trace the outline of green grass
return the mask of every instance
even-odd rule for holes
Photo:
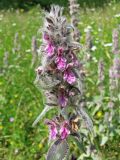
[[[48,148],[47,142],[48,138],[48,134],[47,129],[42,121],[34,128],[32,128],[32,124],[35,119],[44,107],[43,104],[42,95],[37,89],[34,85],[34,81],[36,76],[35,73],[34,68],[31,68],[31,60],[32,58],[30,48],[31,50],[31,42],[32,36],[36,36],[38,41],[38,45],[40,45],[41,39],[41,35],[38,31],[41,27],[43,23],[43,11],[36,7],[25,13],[23,10],[1,10],[0,13],[0,70],[4,69],[3,68],[3,56],[5,51],[9,51],[9,68],[5,70],[5,72],[0,74],[0,160],[39,160],[37,159],[45,160],[44,155]],[[113,16],[120,13],[120,3],[116,4],[112,4],[104,8],[99,8],[94,10],[86,9],[86,11],[82,9],[80,11],[80,22],[79,27],[82,34],[81,42],[84,43],[85,41],[85,35],[84,30],[88,25],[92,27],[92,32],[94,41],[94,45],[98,48],[96,51],[91,53],[98,61],[102,56],[104,60],[106,68],[105,71],[106,77],[108,77],[108,69],[112,62],[112,58],[111,47],[104,47],[103,44],[112,42],[112,30],[117,27],[120,23],[120,17],[116,18]],[[110,142],[102,149],[101,147],[102,154],[104,154],[106,160],[116,160],[120,159],[119,150],[118,149],[119,141],[119,137],[116,137],[115,141]],[[93,83],[95,84],[97,79],[97,70],[96,63],[91,62],[90,66],[89,71],[93,77],[92,78]],[[13,44],[15,33],[19,34],[20,51],[13,53],[14,43]],[[87,88],[87,92],[89,93],[91,97],[95,95],[94,91],[96,86],[90,84]],[[10,122],[10,117],[14,117],[14,122]],[[51,117],[52,113],[47,114],[47,117]],[[108,87],[106,81],[106,88]]]

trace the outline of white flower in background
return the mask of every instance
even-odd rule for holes
[[[103,30],[100,28],[98,28],[98,31],[101,32]]]
[[[99,40],[95,40],[95,43],[98,44],[99,42]]]
[[[110,6],[113,4],[111,3],[107,4]]]
[[[14,122],[14,117],[10,117],[9,121],[12,122]]]
[[[31,52],[31,49],[28,49],[24,52],[28,53]]]
[[[120,13],[117,14],[113,16],[115,17],[116,18],[120,17]]]
[[[95,58],[97,57],[93,57],[92,60],[96,63],[99,61]]]
[[[3,19],[3,15],[1,13],[0,17],[0,21],[4,20]]]
[[[91,25],[95,24],[95,21],[93,21],[92,20]]]
[[[40,55],[41,51],[41,50],[40,46],[37,50],[38,55]]]
[[[18,154],[19,150],[17,149],[15,149],[14,153],[17,154]]]
[[[93,8],[90,10],[94,12],[95,10],[95,8]]]
[[[116,9],[116,7],[111,8],[115,11]]]
[[[18,24],[14,23],[13,22],[12,26],[16,26]]]
[[[87,26],[84,30],[84,32],[89,32],[87,31],[92,30],[92,26]]]
[[[94,46],[91,48],[91,51],[95,51],[97,48],[98,47]]]
[[[26,36],[23,34],[22,34],[21,38],[24,40]]]
[[[107,43],[102,45],[105,47],[111,47],[112,45],[112,43]]]
[[[81,25],[85,24],[81,21],[77,24]]]

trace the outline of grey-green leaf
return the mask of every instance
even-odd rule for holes
[[[50,148],[48,152],[46,160],[64,160],[68,155],[69,148],[68,144],[66,140],[62,140],[58,139]]]
[[[82,108],[84,107],[79,107],[79,109],[77,111],[80,116],[81,116],[84,121],[86,126],[89,130],[91,133],[93,130],[93,124],[91,119],[84,109]]]
[[[43,117],[47,112],[53,108],[53,107],[46,105],[42,112],[41,112],[32,125],[34,127]]]

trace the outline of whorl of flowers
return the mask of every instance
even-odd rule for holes
[[[57,6],[58,7],[52,7],[50,14],[47,15],[46,18],[45,24],[43,30],[43,43],[41,47],[41,65],[37,70],[37,77],[38,83],[41,83],[41,86],[46,92],[48,99],[51,94],[53,94],[55,98],[54,104],[57,106],[60,106],[60,108],[64,108],[65,107],[71,103],[74,96],[79,95],[82,93],[82,86],[79,86],[79,82],[81,82],[80,71],[80,63],[75,53],[74,54],[74,50],[79,49],[79,44],[76,43],[71,41],[70,36],[69,28],[65,17],[62,16],[62,9]]]
[[[114,94],[118,89],[119,87],[118,84],[119,86],[120,76],[120,57],[119,52],[120,54],[119,47],[119,34],[118,29],[114,29],[113,32],[113,38],[112,36],[113,40],[113,49],[112,51],[114,55],[113,61],[113,65],[110,67],[109,74],[110,88],[110,92],[112,98]]]
[[[15,33],[14,40],[14,46],[13,51],[14,53],[20,50],[19,35],[18,33],[19,32]]]
[[[34,65],[36,61],[38,56],[37,49],[37,41],[35,36],[33,36],[32,39],[31,47],[32,57],[32,61],[31,66],[35,66]]]
[[[118,29],[115,29],[114,28],[112,37],[113,41],[113,49],[112,50],[114,54],[116,54],[120,53],[119,48],[119,33]]]
[[[98,76],[99,90],[101,94],[102,94],[104,90],[104,77],[105,79],[104,74],[104,63],[103,59],[100,59],[98,65]]]
[[[74,29],[73,34],[73,39],[78,42],[80,41],[80,31],[78,29],[78,23],[79,21],[77,17],[78,17],[79,5],[77,2],[77,0],[69,0],[70,7],[68,8],[70,8],[71,22],[72,25]]]
[[[115,56],[113,60],[113,65],[111,67],[109,71],[110,83],[110,91],[114,90],[115,92],[117,90],[119,86],[118,86],[120,79],[120,57],[119,56]]]
[[[8,67],[8,64],[9,52],[6,51],[4,54],[3,61],[3,67],[6,68]]]
[[[83,78],[80,73],[81,69],[81,64],[78,59],[75,51],[79,51],[80,47],[78,43],[71,41],[70,33],[70,29],[68,26],[66,18],[62,15],[63,9],[58,6],[52,6],[50,13],[46,14],[46,16],[43,31],[43,42],[41,46],[40,52],[41,60],[41,65],[37,69],[37,74],[36,83],[40,89],[42,89],[46,98],[45,107],[43,111],[36,120],[33,125],[35,125],[44,115],[49,110],[54,107],[58,108],[59,112],[58,116],[51,120],[46,120],[45,123],[49,126],[50,132],[50,139],[57,140],[54,144],[50,149],[47,156],[47,159],[52,160],[53,151],[55,152],[59,151],[61,145],[66,146],[65,151],[67,152],[68,145],[66,141],[67,137],[74,133],[78,134],[79,124],[78,126],[79,118],[76,116],[81,116],[85,122],[86,126],[91,130],[92,123],[89,117],[85,111],[83,106],[79,106],[81,101],[83,93]],[[68,108],[70,105],[73,110],[71,117]],[[67,153],[61,153],[63,157],[60,157],[61,160]],[[73,119],[77,119],[73,126],[72,121]],[[53,155],[56,156],[58,155]]]
[[[86,33],[86,42],[85,46],[87,50],[87,51],[91,51],[92,46],[93,46],[92,42],[91,29],[88,29]]]

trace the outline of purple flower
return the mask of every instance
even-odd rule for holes
[[[74,65],[75,66],[79,66],[79,62],[75,54],[73,53],[71,53],[71,58],[72,62]]]
[[[56,126],[51,126],[50,131],[50,138],[54,140],[54,138],[55,140],[58,132]]]
[[[61,47],[59,47],[58,50],[58,55],[61,55],[63,53],[64,49]]]
[[[46,33],[45,32],[43,36],[44,40],[49,41],[49,35]]]
[[[64,57],[60,56],[58,56],[55,61],[57,65],[57,69],[63,71],[64,71],[64,70],[66,67],[66,61],[67,61]]]
[[[37,74],[40,75],[42,73],[43,69],[42,65],[41,67],[40,65],[36,70]]]
[[[73,72],[69,69],[67,69],[64,73],[64,77],[63,77],[65,81],[66,81],[70,84],[73,84],[76,80],[76,78]]]
[[[59,103],[61,107],[66,107],[68,102],[68,99],[65,93],[65,90],[63,89],[61,89],[58,96],[58,103]]]
[[[70,132],[68,128],[68,122],[64,122],[64,123],[60,130],[60,135],[62,140],[66,138],[67,138],[70,133]]]
[[[54,53],[55,48],[50,42],[45,49],[45,50],[47,53],[48,57],[51,57]]]
[[[50,130],[50,139],[54,139],[52,140],[56,139],[58,133],[56,123],[53,121],[48,120],[47,122],[46,120],[46,124],[49,126]]]

